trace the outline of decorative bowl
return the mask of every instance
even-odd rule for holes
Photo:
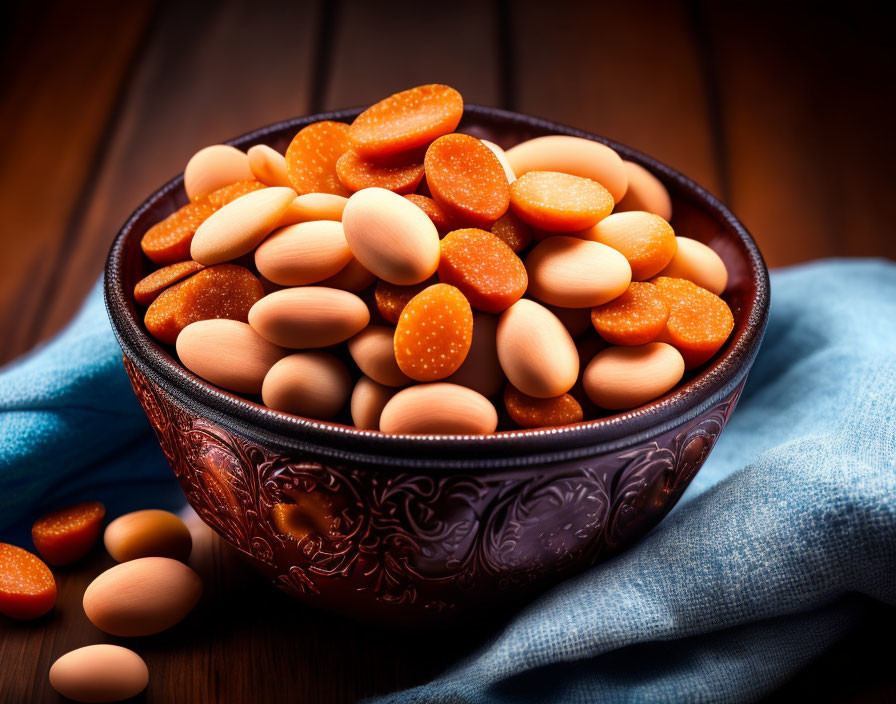
[[[690,374],[668,394],[640,408],[571,426],[502,432],[486,436],[398,436],[292,416],[212,386],[183,368],[166,348],[147,335],[132,297],[133,286],[148,270],[138,243],[147,228],[185,203],[182,174],[155,191],[129,218],[112,244],[105,271],[106,304],[132,384],[189,503],[206,522],[281,589],[304,602],[370,621],[407,624],[431,623],[515,604],[567,576],[608,558],[642,537],[672,508],[707,457],[733,411],[764,334],[768,314],[769,288],[766,266],[750,234],[716,198],[678,172],[626,146],[569,127],[510,112],[468,105],[459,130],[508,146],[539,135],[566,134],[602,141],[661,178],[673,197],[675,231],[709,244],[721,255],[730,273],[725,298],[734,312],[735,328],[728,342],[708,365]],[[230,141],[242,150],[262,142],[283,150],[300,127],[319,120],[350,121],[360,110],[354,109],[287,120]]]

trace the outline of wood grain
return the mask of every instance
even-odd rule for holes
[[[705,3],[706,24],[712,45],[710,60],[715,62],[720,78],[725,157],[730,169],[730,206],[755,236],[769,265],[778,266],[818,257],[841,255],[882,255],[896,258],[896,238],[880,236],[896,218],[896,172],[892,167],[896,152],[896,141],[889,134],[896,109],[896,93],[891,88],[896,77],[896,54],[891,50],[896,36],[892,23],[881,23],[873,13],[850,10],[848,22],[843,8],[814,6],[810,23],[801,4],[763,3],[748,5]],[[769,31],[769,18],[774,17],[774,31]]]
[[[69,225],[90,174],[108,122],[112,114],[131,61],[150,22],[154,4],[151,0],[137,0],[125,3],[106,0],[94,4],[95,13],[85,13],[80,3],[63,1],[28,7],[17,14],[3,63],[4,86],[0,103],[0,210],[4,217],[0,256],[0,364],[34,344],[29,338],[32,322],[45,316],[46,292],[53,287],[55,256],[63,245]]]
[[[513,53],[516,76],[517,109],[603,135],[635,147],[671,165],[717,194],[721,192],[721,168],[714,151],[707,89],[687,5],[683,2],[629,2],[583,3],[572,0],[525,0],[512,4]]]
[[[450,3],[436,3],[401,0],[397,2],[365,2],[348,0],[340,9],[324,104],[330,110],[375,102],[394,92],[427,83],[447,83],[460,91],[466,102],[496,105],[500,96],[496,18],[497,8],[494,3],[474,0],[456,0]]]
[[[72,226],[71,243],[54,276],[54,285],[45,292],[42,312],[31,342],[48,337],[69,319],[102,268],[111,241],[124,220],[149,193],[183,169],[190,156],[198,149],[272,122],[307,112],[319,8],[316,1],[266,3],[265,12],[258,12],[251,4],[233,0],[217,3],[168,3],[130,83],[117,124],[109,138],[96,181],[87,195],[87,208]]]

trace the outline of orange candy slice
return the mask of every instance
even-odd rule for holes
[[[438,270],[439,279],[458,288],[474,309],[489,313],[500,313],[522,297],[528,285],[528,277],[524,263],[503,240],[488,232],[473,228],[454,230],[443,238],[440,245],[441,255]]]
[[[206,197],[209,203],[217,210],[244,195],[265,188],[266,185],[256,180],[242,180],[228,185],[210,193]]]
[[[628,346],[635,346],[654,341],[663,332],[670,314],[670,307],[665,298],[654,284],[644,282],[632,282],[624,293],[608,303],[592,308],[591,319],[593,326],[603,339],[612,344]]]
[[[522,221],[515,215],[510,210],[495,222],[491,228],[492,233],[500,238],[515,252],[519,252],[527,248],[533,241],[534,235],[531,227]]]
[[[510,206],[513,213],[525,222],[537,228],[556,233],[571,233],[589,228],[611,213],[614,206],[613,198],[609,191],[596,181],[563,173],[543,171],[531,171],[516,180],[511,186]]]
[[[404,197],[411,201],[427,214],[442,235],[453,227],[450,216],[431,198],[427,196],[418,194],[409,194]]]
[[[393,284],[382,280],[378,281],[374,293],[374,297],[377,308],[384,319],[390,323],[397,324],[405,307],[411,299],[434,283],[434,279],[431,278],[418,284],[405,286]]]
[[[531,428],[561,426],[583,421],[583,409],[577,400],[569,393],[553,398],[535,398],[522,393],[511,384],[508,384],[505,390],[504,397],[505,406],[512,420],[518,425],[524,428]]]
[[[153,272],[136,284],[134,291],[134,298],[139,305],[148,306],[165,289],[191,275],[205,268],[205,266],[197,262],[191,260],[176,263]]]
[[[402,312],[394,334],[394,348],[396,360],[401,371],[414,380],[426,382],[442,379],[450,375],[458,369],[466,357],[472,341],[473,317],[469,303],[458,289],[448,284],[440,283],[428,287],[411,299]]]
[[[156,264],[164,265],[190,259],[190,245],[196,230],[202,222],[216,210],[205,197],[184,206],[160,222],[148,229],[141,240],[141,247],[145,255]]]
[[[453,220],[477,227],[488,228],[508,210],[510,198],[510,188],[503,168],[495,154],[478,139],[465,134],[449,134],[434,141],[427,150],[424,160],[427,184],[433,198]]]
[[[336,162],[336,172],[341,183],[352,192],[371,187],[379,187],[401,194],[411,193],[416,189],[423,177],[424,169],[422,162],[412,158],[393,161],[374,161],[363,157],[353,150],[348,150]]]
[[[224,318],[246,322],[249,309],[265,295],[262,284],[249,270],[234,264],[222,264],[207,268],[163,291],[152,303],[147,310],[144,321],[148,331],[163,343],[174,344],[180,331],[188,325],[201,320]]]
[[[658,340],[672,345],[678,349],[685,361],[686,368],[690,369],[705,363],[716,353],[728,338],[734,326],[733,315],[727,303],[716,295],[687,280],[665,277],[658,277],[652,281],[670,306],[670,315],[665,328]]]
[[[321,121],[307,126],[300,130],[291,141],[285,155],[288,179],[298,195],[310,193],[328,193],[347,197],[352,193],[339,180],[336,169],[337,160],[350,148],[349,125],[332,121]]]
[[[382,158],[425,145],[442,136],[453,132],[459,123],[463,113],[463,99],[456,90],[446,85],[431,84],[417,87],[395,94],[375,104],[360,114],[352,123],[349,133],[353,149],[367,157]]]
[[[152,227],[145,233],[141,241],[141,247],[148,258],[158,265],[165,265],[190,259],[190,246],[196,230],[212,213],[236,199],[251,192],[266,187],[262,183],[252,180],[239,181],[219,189],[188,204]]]
[[[32,538],[37,551],[46,562],[55,565],[64,565],[73,563],[85,555],[94,544],[99,536],[102,523],[105,513],[105,507],[100,502],[84,502],[60,509],[37,520],[32,526]]]
[[[48,612],[55,605],[57,593],[56,583],[51,571],[45,563],[32,553],[10,544],[0,543],[0,612],[15,619],[34,619]]]

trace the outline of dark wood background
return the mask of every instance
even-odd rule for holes
[[[152,0],[12,2],[1,11],[0,184],[0,364],[26,351],[64,325],[100,272],[109,243],[125,218],[148,193],[179,171],[198,148],[290,116],[366,103],[419,83],[446,82],[459,89],[467,101],[523,111],[616,138],[673,165],[723,198],[754,234],[770,266],[781,266],[824,256],[896,256],[896,178],[894,174],[894,26],[869,3],[820,4],[691,2],[576,2],[572,0],[419,1],[167,2]],[[340,702],[425,681],[456,660],[483,634],[412,637],[370,629],[296,607],[245,572],[219,542],[206,537],[195,558],[211,587],[198,613],[174,631],[136,643],[153,672],[147,702]],[[0,702],[56,701],[45,680],[50,662],[68,649],[105,639],[80,612],[81,593],[92,577],[111,562],[98,551],[83,567],[60,573],[60,606],[54,614],[31,626],[0,619]],[[896,696],[889,660],[865,645],[883,624],[896,625],[892,612],[876,611],[874,619],[782,690],[775,700],[812,696],[821,700],[892,701]]]

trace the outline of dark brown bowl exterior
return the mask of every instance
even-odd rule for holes
[[[282,414],[209,385],[180,366],[167,350],[146,335],[131,295],[146,268],[138,242],[147,228],[185,202],[180,176],[152,195],[129,219],[114,242],[106,267],[105,293],[108,311],[135,391],[188,500],[201,517],[281,589],[310,604],[384,623],[418,624],[441,621],[516,602],[623,549],[645,534],[673,507],[709,453],[734,408],[761,341],[767,320],[769,297],[767,270],[751,237],[724,205],[681,174],[627,147],[568,127],[504,111],[467,105],[461,130],[508,146],[544,134],[568,134],[603,141],[664,180],[673,197],[675,232],[706,242],[720,253],[730,271],[726,298],[735,315],[735,330],[718,357],[667,395],[639,409],[572,426],[478,436],[394,436]],[[352,120],[357,109],[282,122],[230,142],[244,149],[261,142],[283,149],[300,127],[320,119]]]

